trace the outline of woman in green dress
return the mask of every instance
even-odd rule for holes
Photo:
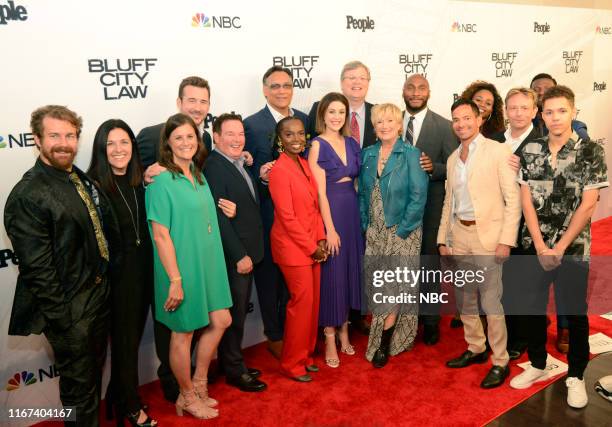
[[[205,419],[218,417],[217,401],[208,396],[207,387],[208,366],[225,330],[231,323],[231,317],[228,309],[232,304],[216,212],[216,208],[207,183],[201,171],[206,155],[197,127],[191,118],[183,114],[177,114],[170,117],[163,128],[160,143],[160,165],[166,168],[146,189],[146,210],[154,246],[155,318],[172,330],[170,345],[170,366],[179,384],[180,394],[176,403],[177,415],[187,411],[195,417]],[[197,359],[195,372],[192,380],[190,347],[194,332],[203,329],[197,347]]]

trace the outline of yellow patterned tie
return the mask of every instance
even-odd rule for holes
[[[101,256],[107,261],[109,260],[109,254],[106,240],[103,234],[102,228],[95,205],[90,195],[85,188],[82,182],[76,172],[71,172],[69,176],[70,181],[74,184],[79,195],[85,204],[92,222]]]

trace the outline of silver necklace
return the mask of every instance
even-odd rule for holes
[[[119,191],[120,194],[130,214],[130,216],[136,235],[136,245],[139,246],[141,242],[140,237],[139,226],[140,228],[139,220],[139,216],[138,201],[136,195],[135,190],[132,186],[136,209],[136,221],[134,221],[134,217],[130,207],[119,186],[115,183],[116,187]]]

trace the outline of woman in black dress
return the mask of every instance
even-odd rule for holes
[[[111,303],[111,380],[107,394],[107,405],[114,405],[118,425],[123,426],[124,417],[134,426],[154,426],[158,423],[149,417],[142,406],[138,393],[138,350],[152,298],[153,287],[152,272],[152,247],[148,229],[144,203],[144,188],[142,183],[143,169],[137,148],[134,133],[123,120],[111,119],[103,123],[98,129],[95,135],[91,162],[87,174],[96,181],[109,198],[120,227],[121,242],[109,242],[119,247],[115,251],[120,254],[120,261],[115,265],[111,265],[110,273],[112,290]]]

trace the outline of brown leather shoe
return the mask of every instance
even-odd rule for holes
[[[565,328],[562,328],[557,330],[557,336],[556,347],[559,352],[563,354],[567,354],[569,351],[569,330]]]
[[[268,350],[276,359],[280,359],[282,351],[283,344],[283,340],[274,341],[268,340]]]

